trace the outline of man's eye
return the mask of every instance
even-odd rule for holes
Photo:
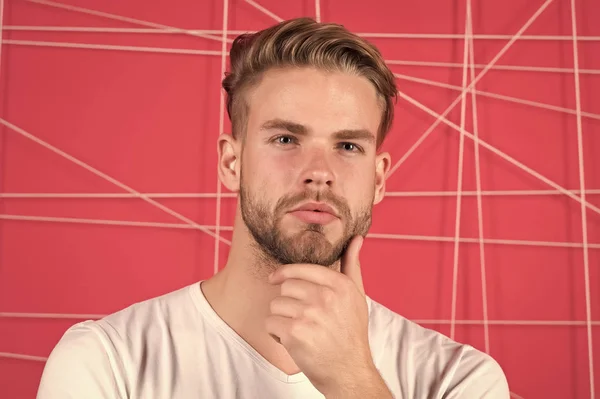
[[[279,143],[277,144],[282,144],[286,145],[287,144],[291,144],[294,142],[294,138],[290,136],[280,136],[275,140]]]
[[[340,145],[343,150],[347,152],[352,152],[361,151],[360,147],[359,147],[356,145],[355,144],[346,142],[347,143],[341,143]]]

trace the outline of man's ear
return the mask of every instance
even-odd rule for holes
[[[240,185],[240,142],[231,135],[229,134],[221,134],[218,139],[218,175],[221,182],[232,192],[238,192]]]
[[[378,154],[376,158],[375,181],[375,193],[373,205],[377,204],[382,201],[385,195],[385,189],[386,177],[390,169],[391,165],[391,157],[389,153],[385,152],[384,153]]]

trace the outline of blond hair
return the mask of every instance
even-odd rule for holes
[[[394,100],[398,97],[394,76],[385,63],[378,49],[370,43],[337,24],[327,23],[319,23],[309,18],[299,18],[282,22],[264,30],[251,34],[240,35],[234,40],[230,53],[231,71],[227,73],[221,84],[227,95],[227,110],[231,122],[234,137],[238,137],[245,132],[247,121],[248,105],[243,97],[245,90],[257,82],[267,69],[291,66],[296,67],[313,67],[329,71],[337,71],[355,73],[368,79],[375,87],[379,97],[383,100],[383,111],[377,139],[377,146],[381,144],[391,127],[394,113]]]

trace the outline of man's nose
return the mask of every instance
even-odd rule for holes
[[[316,188],[325,188],[325,186],[331,187],[334,181],[334,174],[327,156],[324,151],[314,151],[307,160],[302,176],[302,180],[304,185],[312,186]]]

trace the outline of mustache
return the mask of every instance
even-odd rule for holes
[[[335,208],[342,217],[346,219],[350,218],[350,210],[348,204],[343,198],[336,195],[330,191],[305,191],[280,198],[277,203],[275,209],[276,214],[279,214],[299,204],[300,203],[308,201],[323,202]]]

